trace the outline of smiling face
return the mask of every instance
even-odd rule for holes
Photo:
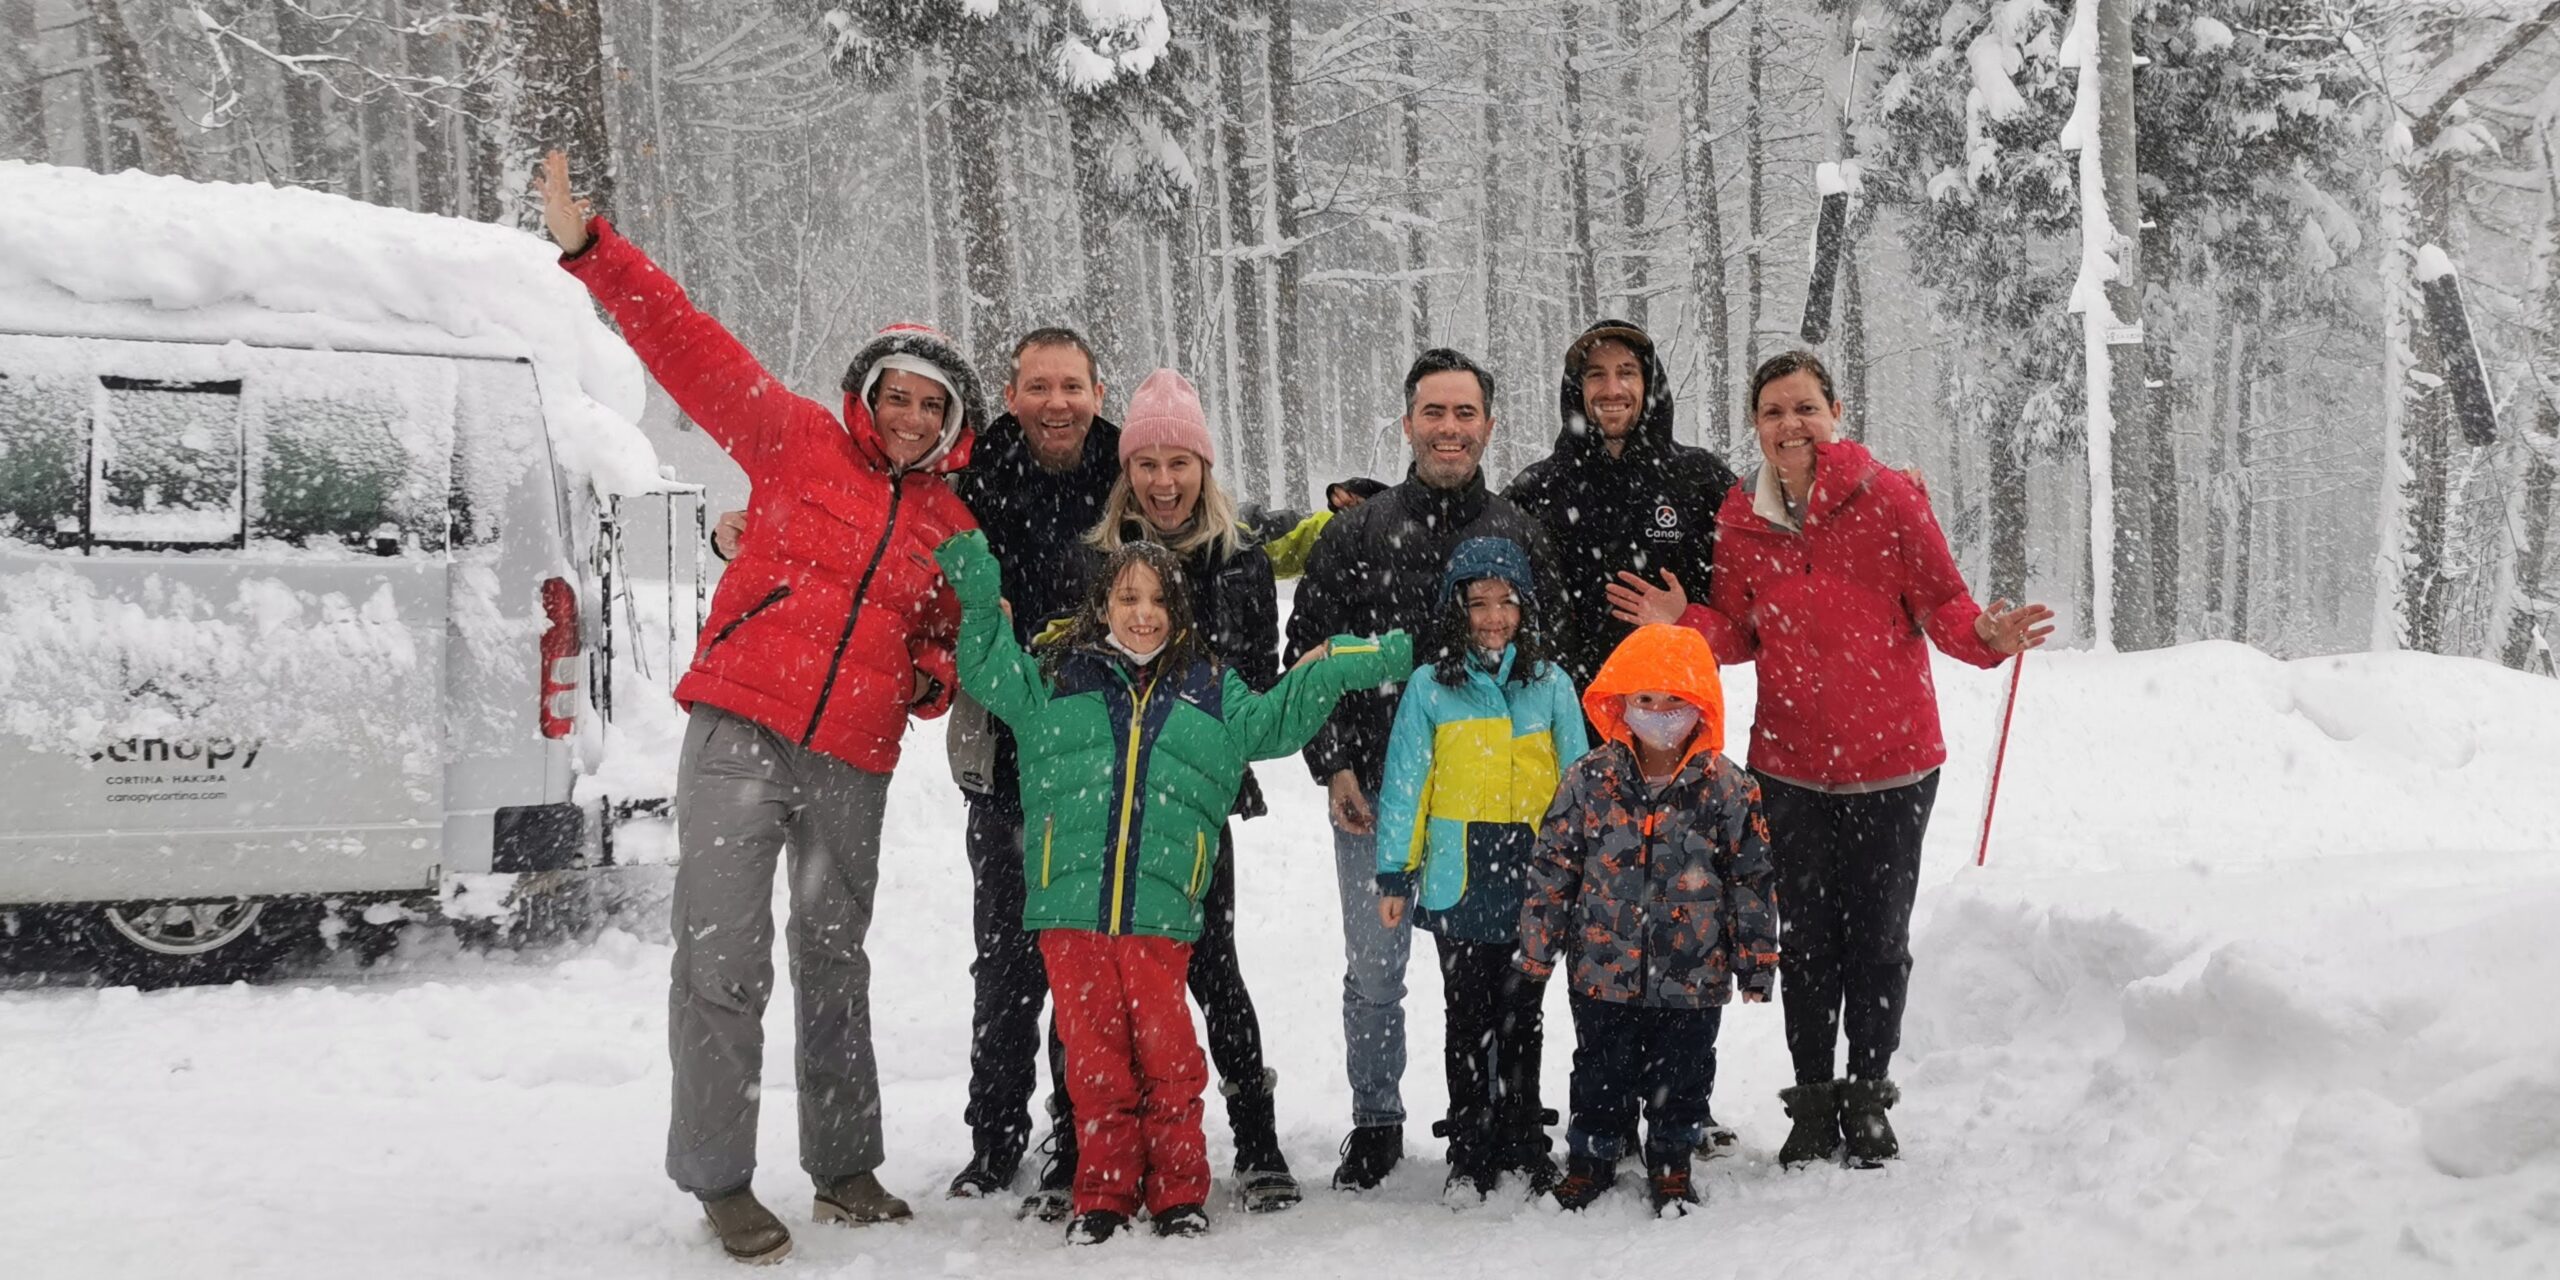
[[[1162,581],[1153,569],[1142,563],[1127,564],[1113,584],[1106,601],[1103,619],[1115,641],[1126,651],[1149,655],[1164,646],[1169,638],[1169,614]]]
[[[885,452],[896,467],[914,466],[932,452],[940,441],[950,405],[950,393],[942,384],[930,378],[904,370],[890,369],[882,371],[873,389],[872,416]]]
[[[1157,445],[1138,450],[1129,457],[1124,470],[1141,513],[1156,534],[1173,534],[1186,527],[1197,509],[1207,469],[1199,455],[1179,446]]]
[[[1465,587],[1465,603],[1470,639],[1477,649],[1488,654],[1497,654],[1513,641],[1518,631],[1521,614],[1515,591],[1510,583],[1497,577],[1470,581]]]
[[[1082,460],[1084,444],[1104,398],[1104,387],[1094,378],[1090,359],[1074,345],[1056,343],[1026,347],[1016,358],[1012,379],[1002,388],[1006,409],[1018,422],[1035,464],[1054,473],[1072,470]]]
[[[1402,425],[1414,458],[1417,477],[1434,488],[1457,488],[1475,477],[1493,425],[1477,376],[1465,370],[1447,370],[1426,374],[1416,385]]]
[[[1641,414],[1646,393],[1642,360],[1628,344],[1613,339],[1595,343],[1586,354],[1580,379],[1586,417],[1607,441],[1621,441],[1632,432]]]
[[[1820,381],[1813,372],[1800,370],[1772,380],[1761,388],[1755,410],[1755,425],[1762,456],[1782,480],[1795,485],[1810,480],[1815,463],[1814,445],[1832,442],[1843,406],[1825,397]]]

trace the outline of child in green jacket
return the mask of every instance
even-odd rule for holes
[[[1210,1172],[1200,1120],[1207,1069],[1184,995],[1189,951],[1204,925],[1200,903],[1216,868],[1219,828],[1232,808],[1247,761],[1292,755],[1314,736],[1344,691],[1389,684],[1411,668],[1411,643],[1398,631],[1373,641],[1340,636],[1262,695],[1210,657],[1195,625],[1179,560],[1154,542],[1129,542],[1107,559],[1070,631],[1035,658],[1020,647],[1000,610],[1001,572],[975,531],[946,540],[935,554],[963,609],[956,655],[960,685],[1016,733],[1025,824],[1026,928],[1040,934],[1080,1135],[1070,1241],[1098,1244],[1129,1224],[1143,1200],[1161,1236],[1205,1232]]]

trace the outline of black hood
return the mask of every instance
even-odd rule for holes
[[[1581,383],[1584,350],[1604,337],[1626,342],[1638,355],[1643,367],[1645,401],[1628,446],[1630,453],[1659,452],[1674,444],[1674,399],[1669,378],[1652,339],[1643,330],[1626,321],[1611,318],[1598,321],[1583,332],[1568,350],[1560,383],[1560,430],[1555,448],[1561,457],[1584,457],[1602,453],[1603,441],[1597,429],[1587,419]]]

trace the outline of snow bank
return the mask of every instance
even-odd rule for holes
[[[504,227],[375,206],[315,191],[0,162],[0,331],[109,337],[166,338],[531,359],[542,381],[547,413],[561,460],[609,493],[649,491],[660,481],[655,453],[636,425],[644,404],[646,378],[636,358],[599,319],[582,286],[556,267],[556,251],[536,237]]]
[[[880,1176],[919,1212],[899,1230],[835,1231],[794,1222],[796,1268],[853,1276],[1300,1276],[1504,1274],[1761,1275],[2258,1277],[2547,1274],[2560,1247],[2560,951],[2548,939],[2560,906],[2560,684],[2466,660],[2400,653],[2282,662],[2214,643],[2130,656],[2040,652],[2028,661],[1989,868],[1970,861],[2004,673],[1936,667],[1950,747],[1914,929],[1914,989],[1897,1073],[1905,1157],[1886,1172],[1777,1169],[1788,1069],[1778,1008],[1732,1005],[1723,1022],[1715,1113],[1742,1133],[1741,1155],[1700,1166],[1701,1215],[1651,1222],[1632,1176],[1585,1215],[1561,1216],[1506,1194],[1463,1214],[1442,1208],[1440,1147],[1422,1129],[1441,1113],[1439,978],[1422,942],[1409,973],[1408,1160],[1378,1191],[1353,1197],[1322,1188],[1350,1111],[1342,1064],[1338,899],[1323,794],[1288,760],[1260,770],[1273,815],[1237,826],[1241,953],[1279,1080],[1280,1137],[1309,1199],[1285,1215],[1234,1212],[1222,1171],[1211,1236],[1177,1245],[1143,1236],[1086,1256],[996,1201],[941,1199],[964,1154],[970,900],[959,799],[941,763],[941,721],[916,726],[891,790],[871,951],[888,1157]],[[0,1075],[25,1104],[0,1171],[0,1233],[25,1275],[200,1273],[597,1276],[736,1274],[660,1172],[667,946],[613,932],[577,953],[482,959],[417,941],[385,968],[268,987],[159,992],[55,990],[0,994]],[[787,991],[769,1006],[759,1191],[777,1206],[799,1202]],[[1572,1033],[1562,992],[1548,992],[1544,1096],[1564,1104]],[[1754,687],[1749,666],[1726,669],[1734,723],[1748,723]],[[1205,1122],[1218,1169],[1231,1149],[1222,1107]],[[172,1209],[133,1215],[130,1190],[146,1180]],[[169,1162],[170,1134],[222,1160]]]

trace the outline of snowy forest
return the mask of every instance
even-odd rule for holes
[[[2133,0],[2140,288],[2139,405],[2115,404],[2111,635],[2090,635],[2095,581],[2080,318],[2068,310],[2081,257],[2080,162],[2065,141],[2080,79],[2072,30],[2090,0],[752,0],[0,0],[0,158],[306,187],[436,213],[536,227],[529,179],[544,149],[569,151],[580,188],[795,387],[829,388],[860,338],[892,319],[944,327],[1000,382],[1013,336],[1037,324],[1083,329],[1116,393],[1163,364],[1201,380],[1231,485],[1250,496],[1303,504],[1331,477],[1401,472],[1400,377],[1416,350],[1448,344],[1482,357],[1497,375],[1496,482],[1549,448],[1560,356],[1573,333],[1609,314],[1649,327],[1675,370],[1682,436],[1755,463],[1741,392],[1756,359],[1801,344],[1822,165],[1852,194],[1835,307],[1819,349],[1840,373],[1850,430],[1895,464],[1920,470],[1979,594],[2051,600],[2071,642],[2138,648],[2220,637],[2288,656],[2394,646],[2481,657],[2548,674],[2560,572],[2551,542],[2560,405],[2560,0]],[[2420,285],[2451,270],[2495,420],[2456,417],[2463,352]],[[650,427],[681,463],[683,427],[659,401]]]

